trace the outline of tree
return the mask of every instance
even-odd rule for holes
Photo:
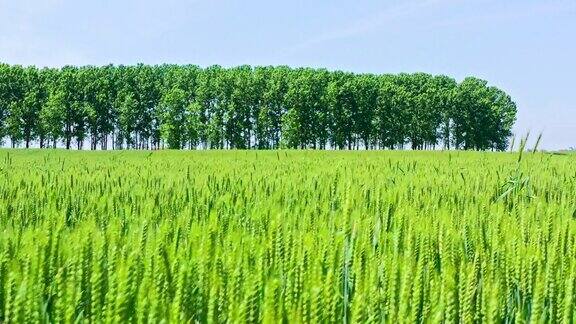
[[[220,149],[224,147],[224,112],[222,102],[223,97],[221,89],[224,83],[222,79],[223,69],[219,66],[212,66],[200,72],[198,76],[198,85],[196,89],[196,102],[200,105],[201,109],[200,118],[201,122],[204,126],[203,128],[204,132],[199,134],[204,147],[211,148],[218,148]]]
[[[162,96],[161,90],[161,84],[162,80],[159,73],[158,69],[147,65],[139,64],[132,72],[134,80],[134,90],[136,102],[137,118],[135,127],[136,137],[136,144],[137,148],[149,148],[150,144],[150,140],[158,130],[159,125],[154,122],[156,117],[158,104]]]
[[[52,147],[56,149],[57,142],[64,134],[63,130],[65,126],[64,115],[65,117],[65,94],[60,90],[54,90],[49,96],[40,113],[40,125],[48,141],[52,143]]]
[[[424,73],[416,73],[411,75],[405,74],[400,74],[399,77],[400,86],[405,89],[403,99],[407,112],[406,116],[407,134],[407,139],[411,144],[412,149],[424,149],[427,144],[436,144],[438,135],[437,133],[441,120],[441,113],[433,107],[431,98],[432,98],[431,84],[432,76]]]
[[[356,99],[355,99],[357,107],[356,115],[354,117],[354,132],[357,138],[361,140],[364,148],[369,149],[374,134],[372,125],[375,113],[375,107],[377,106],[378,94],[378,81],[374,75],[360,75],[354,79]]]
[[[23,107],[23,102],[25,94],[25,82],[24,69],[20,66],[16,65],[9,68],[5,76],[6,80],[6,85],[8,93],[4,102],[6,111],[3,118],[5,123],[4,127],[6,135],[10,138],[12,147],[14,147],[22,140],[23,136],[21,126],[22,121],[21,119],[24,108]]]
[[[39,115],[45,99],[45,92],[43,88],[43,84],[41,80],[38,71],[34,68],[28,68],[26,71],[26,90],[19,114],[20,124],[22,137],[25,143],[25,147],[29,148],[32,140],[35,139],[39,132],[38,123]]]
[[[184,148],[187,136],[186,131],[187,113],[187,109],[188,104],[186,94],[182,89],[174,88],[164,94],[161,100],[162,121],[161,128],[161,135],[171,149],[180,149]]]
[[[163,147],[164,142],[171,148],[207,148],[262,149],[283,147],[296,148],[401,148],[408,144],[414,149],[431,149],[442,143],[444,148],[505,150],[516,115],[516,105],[505,92],[477,78],[466,78],[459,84],[452,78],[421,73],[389,75],[356,74],[322,69],[277,67],[252,67],[247,65],[226,69],[216,65],[203,69],[193,65],[155,65],[84,67],[67,66],[60,69],[41,69],[0,64],[0,143],[8,136],[14,147],[23,142],[28,148],[37,140],[42,148],[48,141],[54,146],[60,139],[69,150],[74,140],[80,150],[86,140],[90,140],[90,149],[106,149],[111,137],[113,148],[149,149]]]
[[[405,89],[397,83],[394,77],[390,76],[381,76],[373,122],[375,141],[380,147],[392,149],[398,146],[404,145],[408,127],[406,122],[408,110],[406,100],[407,94]]]
[[[49,109],[57,110],[55,106],[63,106],[63,98],[54,98],[58,95],[56,87],[59,71],[56,69],[51,69],[45,68],[40,71],[42,82],[43,96],[38,117],[38,124],[37,122],[36,132],[40,148],[44,148],[50,146],[50,142],[52,141],[52,146],[55,147],[57,141],[61,135],[59,130],[56,133],[52,127],[53,125],[48,124],[48,120],[55,120],[63,117],[61,116],[63,115],[47,117],[56,111],[48,112]],[[57,137],[53,138],[52,139],[53,135]]]
[[[458,148],[484,150],[488,149],[505,150],[511,129],[516,117],[516,106],[509,96],[494,87],[488,87],[486,81],[471,77],[468,77],[459,84],[455,101],[455,109],[452,114],[452,118],[454,122],[454,145]]]
[[[290,71],[288,67],[281,66],[279,67],[268,68],[260,72],[264,75],[265,81],[264,88],[260,102],[261,106],[258,116],[256,129],[258,141],[258,148],[278,148],[280,144],[280,140],[282,132],[282,117],[286,111],[285,97],[288,87],[288,79]]]
[[[317,71],[310,69],[300,69],[290,73],[288,88],[285,98],[285,102],[290,116],[288,119],[291,125],[284,128],[289,129],[290,136],[295,136],[295,138],[291,138],[284,143],[292,143],[289,147],[298,147],[302,148],[311,147],[316,148],[324,140],[318,133],[326,131],[319,128],[322,120],[321,115],[325,114],[324,97],[325,86],[323,78],[314,76]],[[323,74],[323,71],[318,72]]]
[[[59,72],[55,87],[59,93],[63,96],[63,100],[60,102],[63,106],[63,114],[62,118],[64,122],[64,142],[66,149],[71,149],[72,138],[76,138],[78,149],[82,148],[83,141],[86,136],[86,122],[87,118],[84,104],[82,96],[81,85],[79,77],[79,68],[71,66],[66,66]]]
[[[126,144],[126,148],[135,148],[136,143],[134,133],[135,132],[138,118],[137,113],[137,102],[133,93],[127,90],[122,90],[118,96],[116,104],[119,112],[118,125],[118,137],[116,144],[117,148],[123,148],[124,141]]]
[[[452,126],[451,115],[454,108],[454,98],[456,94],[457,84],[453,78],[442,76],[434,76],[433,83],[434,89],[431,94],[434,107],[440,113],[441,123],[439,132],[445,149],[449,149],[451,141],[451,130]]]
[[[95,150],[100,142],[101,149],[106,149],[109,135],[114,129],[115,120],[114,99],[115,95],[113,89],[113,68],[111,65],[101,68],[89,67],[81,71],[83,99],[88,128],[91,139],[90,149]]]
[[[204,125],[202,122],[202,109],[201,105],[196,102],[191,102],[187,105],[186,110],[185,129],[186,139],[185,139],[190,149],[195,149],[200,143],[202,138],[202,134],[204,134]]]
[[[287,113],[282,116],[282,134],[281,147],[286,148],[296,148],[301,145],[300,130],[301,132],[301,125],[299,121],[298,113],[295,108],[290,108]]]
[[[336,73],[327,86],[326,95],[330,113],[330,121],[331,144],[338,149],[344,149],[348,144],[348,149],[352,143],[353,124],[353,120],[352,116],[356,110],[353,81],[352,82],[353,75],[342,73]]]
[[[9,112],[9,103],[11,102],[13,94],[11,87],[10,77],[10,73],[11,67],[5,64],[0,64],[0,145],[3,144],[3,140],[6,135],[5,121],[7,116]]]
[[[491,145],[492,149],[502,151],[507,149],[510,136],[512,135],[511,130],[516,120],[517,106],[510,96],[503,91],[495,87],[490,87],[489,90],[491,97],[491,113],[492,119],[491,123],[492,127]]]

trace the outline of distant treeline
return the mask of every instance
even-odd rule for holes
[[[81,67],[68,66],[58,69],[15,66],[0,64],[0,139],[14,147],[23,146],[55,147],[60,144],[66,147],[100,149],[214,148],[263,149],[284,147],[289,148],[389,149],[409,147],[419,149],[442,147],[456,149],[505,150],[516,118],[516,105],[506,93],[482,80],[470,77],[459,83],[447,76],[435,76],[423,73],[389,75],[357,74],[322,69],[278,67],[257,67],[243,66],[232,68],[216,66],[202,68],[192,65],[156,65]]]

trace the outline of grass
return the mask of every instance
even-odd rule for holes
[[[576,156],[526,152],[521,159],[511,153],[450,152],[207,151],[189,152],[160,151],[72,152],[56,150],[1,150],[0,161],[0,321],[13,322],[157,322],[163,319],[172,322],[379,322],[383,320],[394,322],[571,322],[576,320]]]

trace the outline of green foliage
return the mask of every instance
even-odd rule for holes
[[[112,148],[119,149],[198,148],[267,149],[283,147],[327,149],[377,149],[394,148],[431,149],[437,147],[477,150],[505,150],[516,118],[516,106],[508,95],[484,81],[468,77],[458,85],[452,78],[421,73],[390,75],[358,74],[307,68],[241,66],[226,69],[216,65],[203,69],[193,65],[139,65],[133,66],[76,67],[71,66],[55,69],[0,65],[0,141],[9,140],[13,148],[21,145],[47,147],[62,143],[64,147],[82,149],[88,140],[91,150]]]
[[[371,152],[283,151],[109,152],[25,151],[1,150],[0,161],[0,322],[264,322],[268,323],[291,322],[505,322],[571,322],[575,321],[576,227],[574,198],[576,166],[574,156],[539,153],[520,154],[465,152]],[[522,174],[530,174],[531,198],[526,199],[524,190],[512,190],[498,201],[502,185],[521,163]],[[180,100],[179,89],[172,94]]]
[[[39,116],[40,120],[41,129],[47,140],[51,141],[55,148],[57,140],[63,136],[64,121],[62,119],[64,112],[64,93],[57,91],[50,94],[41,111]]]
[[[171,149],[183,149],[187,135],[186,121],[187,119],[187,107],[188,105],[185,92],[179,89],[174,88],[164,94],[160,104],[161,108],[161,123],[160,130],[163,138]]]
[[[508,144],[507,140],[511,134],[511,128],[515,120],[516,112],[516,106],[509,96],[502,91],[494,87],[488,87],[486,81],[470,77],[459,84],[456,92],[454,109],[451,116],[454,123],[453,129],[454,143],[457,148],[486,150],[484,149],[490,149],[505,150]],[[482,127],[484,131],[478,131],[478,127]]]

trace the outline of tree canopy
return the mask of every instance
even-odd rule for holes
[[[154,65],[83,67],[67,66],[59,69],[0,64],[0,142],[9,143],[13,147],[23,146],[83,148],[89,144],[90,149],[156,149],[166,147],[176,149],[216,148],[253,149],[289,148],[346,149],[393,149],[397,148],[430,149],[437,147],[458,149],[505,150],[516,118],[516,105],[508,94],[482,80],[470,76],[458,84],[453,78],[422,73],[390,75],[361,74],[306,68],[240,66],[232,68],[214,66],[203,68],[192,65]]]

